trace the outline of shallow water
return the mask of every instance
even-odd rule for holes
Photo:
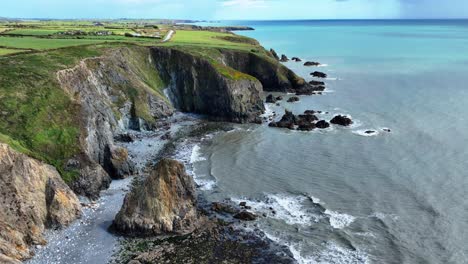
[[[336,114],[347,114],[352,116],[356,124],[350,128],[333,127],[324,131],[298,132],[270,128],[266,125],[244,125],[228,133],[220,133],[201,143],[197,149],[194,172],[199,179],[216,182],[204,191],[212,201],[230,197],[236,201],[247,201],[257,213],[268,215],[257,223],[273,239],[288,245],[300,263],[467,263],[468,249],[465,242],[468,238],[468,180],[466,176],[468,131],[468,89],[468,21],[302,21],[284,22],[249,22],[257,31],[239,33],[257,38],[267,48],[275,48],[277,52],[327,64],[325,68],[305,67],[300,63],[290,62],[285,64],[309,80],[309,73],[316,70],[327,72],[330,78],[326,80],[328,92],[321,96],[302,96],[300,102],[292,104],[284,102],[279,106],[269,105],[272,111],[282,113],[286,107],[298,115],[308,109],[329,111],[319,117],[328,120]],[[365,135],[366,130],[379,131],[373,135]],[[391,128],[391,133],[383,132],[382,128]]]

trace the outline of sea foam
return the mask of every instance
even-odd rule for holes
[[[330,225],[334,228],[338,229],[342,229],[348,226],[355,221],[356,217],[347,214],[341,213],[326,209],[324,213],[325,214],[329,216]]]
[[[320,217],[311,213],[307,211],[303,204],[308,198],[304,196],[293,196],[281,194],[268,194],[263,201],[255,200],[241,199],[233,198],[232,200],[235,202],[247,201],[248,205],[251,206],[254,211],[267,214],[272,218],[284,221],[290,225],[295,225],[295,224],[308,226],[315,222],[319,221]],[[273,215],[271,208],[276,212]]]

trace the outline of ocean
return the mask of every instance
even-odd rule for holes
[[[208,201],[218,201],[228,198],[235,202],[246,201],[258,215],[266,215],[246,228],[262,229],[271,239],[288,247],[300,263],[468,263],[468,257],[468,147],[468,20],[336,20],[332,21],[255,21],[223,22],[224,24],[253,26],[256,30],[236,33],[258,39],[265,48],[274,48],[278,53],[322,63],[323,67],[305,67],[302,63],[290,62],[284,63],[302,77],[311,80],[309,73],[318,70],[329,74],[324,95],[302,96],[300,102],[266,106],[269,110],[282,114],[286,108],[298,115],[309,109],[325,111],[319,117],[328,120],[337,114],[351,115],[356,124],[348,128],[333,127],[324,131],[300,132],[271,128],[266,125],[236,125],[232,131],[214,133],[193,147],[189,156],[195,177]],[[373,135],[365,134],[366,129],[378,131]],[[391,133],[383,132],[384,127],[391,129]]]

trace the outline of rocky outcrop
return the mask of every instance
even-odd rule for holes
[[[346,116],[340,115],[336,115],[330,122],[330,123],[343,126],[349,126],[354,123],[353,122],[352,119]]]
[[[327,78],[327,74],[326,74],[322,72],[316,71],[310,74],[311,75],[314,77],[321,78]]]
[[[259,116],[264,112],[264,107],[263,102],[260,96],[262,90],[262,86],[260,82],[251,76],[236,71],[228,66],[211,62],[206,58],[194,55],[187,52],[176,49],[159,47],[151,48],[153,57],[156,62],[157,68],[163,78],[169,85],[171,93],[171,98],[177,108],[185,112],[192,112],[207,115],[214,119],[219,120],[243,123],[248,122],[260,122]]]
[[[322,65],[318,62],[316,62],[308,61],[304,63],[304,66],[318,66]]]
[[[289,60],[287,56],[283,54],[282,56],[281,54],[281,58],[280,61],[283,62],[288,62]]]
[[[305,111],[304,115],[297,115],[299,116],[294,115],[291,111],[285,110],[285,113],[279,122],[271,122],[269,125],[270,127],[287,128],[291,130],[310,131],[316,128],[316,124],[314,122],[319,119],[313,114],[316,113],[309,110]]]
[[[315,125],[317,128],[321,129],[325,129],[330,127],[330,125],[327,121],[323,120],[318,121]]]
[[[292,57],[294,58],[290,59],[296,62],[301,62],[302,60],[301,59],[297,57]]]
[[[277,53],[274,49],[270,49],[270,53],[273,57],[274,58],[278,61],[280,60],[280,59]]]
[[[46,243],[43,234],[44,228],[60,228],[69,224],[81,215],[81,207],[78,199],[69,187],[64,183],[56,169],[50,166],[15,151],[5,144],[0,144],[0,184],[1,188],[0,197],[1,208],[0,213],[0,263],[13,263],[17,260],[23,260],[31,258],[30,245],[42,245]]]
[[[173,110],[169,103],[152,87],[148,85],[152,80],[144,78],[152,74],[157,75],[152,59],[147,49],[133,47],[116,49],[101,57],[83,60],[76,67],[58,72],[57,77],[61,86],[80,108],[80,147],[83,152],[68,161],[68,170],[79,172],[79,177],[71,185],[77,193],[96,198],[101,190],[108,187],[111,178],[123,178],[133,173],[133,164],[129,161],[127,151],[114,145],[114,138],[122,129],[152,129],[158,119],[172,115]]]
[[[249,52],[224,49],[219,51],[221,52],[220,62],[238,71],[254,77],[261,82],[264,91],[273,92],[289,92],[294,93],[299,89],[310,86],[304,79],[298,76],[292,71],[277,61],[269,57],[250,52]]]
[[[296,96],[294,96],[290,97],[287,101],[289,103],[297,102],[300,101],[300,98]]]
[[[276,98],[271,94],[267,96],[266,99],[266,103],[276,103]]]
[[[195,185],[192,178],[186,174],[183,164],[174,160],[164,159],[158,163],[156,167],[146,179],[126,196],[122,208],[113,222],[112,229],[122,234],[133,236],[149,236],[167,234],[184,234],[192,232],[198,225],[200,219],[197,212],[196,203]]]

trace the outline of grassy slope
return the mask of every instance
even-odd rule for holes
[[[0,110],[0,141],[9,144],[16,149],[55,166],[62,174],[65,180],[70,181],[77,173],[65,173],[63,168],[67,160],[79,152],[79,137],[80,131],[77,112],[80,110],[76,104],[75,106],[59,85],[56,78],[56,72],[60,70],[73,67],[82,59],[101,55],[114,46],[104,45],[73,47],[45,52],[28,54],[23,54],[7,57],[0,57]],[[162,84],[157,74],[151,75],[152,67],[147,58],[147,53],[139,52],[147,49],[134,47],[129,55],[129,61],[132,66],[132,71],[136,72],[141,78],[142,86],[135,82],[135,87],[122,87],[126,93],[135,95],[136,103],[140,99],[138,89],[152,89],[154,93],[162,95]],[[145,119],[150,119],[148,111],[142,104],[138,104],[137,113]]]

